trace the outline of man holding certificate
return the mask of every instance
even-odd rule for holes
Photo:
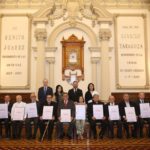
[[[126,137],[128,138],[130,137],[129,128],[129,124],[133,124],[134,126],[134,128],[132,130],[132,137],[136,138],[137,136],[137,125],[138,125],[136,120],[137,118],[137,108],[135,103],[130,101],[129,98],[129,94],[123,94],[123,101],[119,104],[120,106],[121,120],[122,118],[124,129],[125,127],[126,133]],[[133,111],[124,111],[127,110],[129,107],[129,109],[133,108],[134,113],[131,112]],[[127,112],[129,112],[128,116],[127,113]]]
[[[37,132],[38,128],[38,121],[39,117],[38,119],[39,113],[39,103],[36,99],[36,97],[35,93],[31,93],[30,98],[31,103],[30,101],[30,103],[26,105],[27,114],[26,123],[26,131],[27,139],[35,139],[36,137]],[[34,130],[32,134],[32,127],[31,123],[33,122]]]
[[[2,138],[2,124],[1,124],[3,120],[5,127],[5,137],[8,139],[12,138],[11,137],[11,122],[10,124],[11,118],[11,113],[12,105],[13,105],[11,101],[11,99],[9,95],[6,95],[4,98],[4,103],[0,104],[0,138]],[[6,107],[6,111],[5,109]]]
[[[96,123],[99,123],[100,121],[101,125],[101,130],[99,134],[99,137],[102,139],[105,133],[106,129],[106,123],[105,110],[104,103],[100,101],[99,96],[99,94],[98,93],[94,93],[93,96],[93,102],[88,104],[88,107],[87,111],[88,115],[88,119],[90,123],[91,129],[95,140],[97,138]]]
[[[138,116],[139,126],[140,136],[142,139],[143,135],[143,130],[144,122],[147,122],[149,127],[148,128],[148,135],[150,139],[150,103],[145,101],[145,93],[141,92],[140,92],[138,96],[138,98],[139,98],[136,102],[138,109]]]
[[[21,134],[22,130],[23,122],[25,120],[26,116],[26,102],[25,104],[22,100],[22,96],[21,95],[17,95],[16,98],[16,103],[14,103],[11,111],[12,126],[13,132],[13,139],[19,139],[21,138]]]
[[[40,142],[42,140],[42,136],[43,138],[45,133],[43,132],[47,129],[47,139],[50,140],[52,139],[52,135],[54,126],[54,122],[56,118],[57,114],[57,106],[56,102],[53,101],[53,96],[51,95],[47,95],[46,100],[40,107],[39,115],[40,117],[39,128],[40,126],[40,140],[39,138]],[[46,124],[47,122],[47,127],[46,126],[45,122]]]
[[[118,105],[117,105],[115,101],[115,97],[111,95],[110,97],[109,95],[109,102],[106,106],[106,116],[108,120],[108,127],[110,135],[110,138],[114,138],[114,125],[116,122],[118,130],[117,131],[117,136],[118,138],[122,138],[122,124],[120,116],[120,109]]]
[[[70,139],[74,138],[73,137],[73,131],[75,127],[75,119],[74,121],[75,115],[75,106],[73,101],[71,100],[69,100],[68,93],[64,93],[63,96],[63,101],[60,101],[59,105],[58,103],[58,125],[57,123],[58,131],[58,138],[62,139],[64,136],[64,132],[63,127],[64,123],[69,123],[69,126],[67,132],[67,137]]]

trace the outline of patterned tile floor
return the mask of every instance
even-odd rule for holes
[[[79,140],[70,140],[66,139],[60,140],[54,140],[50,141],[44,140],[42,143],[37,140],[27,140],[23,139],[14,141],[15,140],[6,140],[4,139],[0,140],[0,150],[50,150],[93,150],[135,150],[150,150],[150,139],[146,138],[140,139],[111,139],[113,140],[106,138],[102,140],[99,139],[95,140],[91,139]]]

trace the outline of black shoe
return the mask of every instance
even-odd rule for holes
[[[118,139],[122,139],[122,136],[117,136]]]
[[[57,138],[62,139],[65,137],[62,135]]]
[[[111,136],[108,138],[113,139],[114,139],[114,136]]]
[[[99,135],[99,139],[103,139],[103,135]]]
[[[97,139],[97,136],[95,135],[92,137],[95,139]]]
[[[67,136],[68,139],[72,139],[72,136],[68,135]]]
[[[50,137],[48,137],[47,140],[50,141],[53,139]]]

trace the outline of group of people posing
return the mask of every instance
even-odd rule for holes
[[[56,125],[57,138],[62,139],[66,136],[70,139],[74,138],[75,133],[79,139],[84,139],[85,126],[87,122],[89,122],[90,128],[90,133],[94,139],[98,138],[102,139],[106,135],[106,131],[107,131],[109,138],[114,138],[115,134],[114,133],[114,125],[117,126],[117,136],[120,140],[123,137],[122,130],[125,129],[126,135],[126,139],[131,137],[135,138],[139,137],[143,138],[143,128],[145,123],[148,124],[148,128],[146,136],[150,137],[150,118],[142,118],[140,113],[140,103],[150,103],[145,101],[145,94],[142,92],[140,92],[136,101],[130,101],[130,97],[128,93],[123,94],[122,99],[119,103],[116,103],[114,95],[110,95],[106,104],[100,98],[99,94],[95,91],[93,83],[89,83],[87,92],[86,92],[84,97],[82,90],[78,88],[78,82],[76,81],[73,82],[73,88],[66,92],[63,91],[63,87],[61,85],[57,85],[54,94],[52,88],[48,86],[48,81],[45,79],[43,82],[43,87],[39,88],[38,95],[38,101],[35,94],[36,93],[31,93],[30,98],[30,103],[36,103],[36,105],[38,116],[30,119],[26,113],[22,121],[13,120],[13,114],[16,107],[22,107],[26,108],[26,103],[22,99],[21,95],[16,95],[16,102],[12,103],[10,95],[5,95],[3,103],[8,104],[8,119],[0,119],[0,139],[3,137],[2,132],[3,125],[5,129],[5,137],[8,139],[12,138],[15,139],[20,139],[22,134],[22,129],[25,122],[26,136],[27,139],[36,139],[38,128],[40,132],[39,140],[42,140],[44,134],[46,129],[46,136],[48,140],[52,139],[53,130],[55,123]],[[61,121],[61,109],[69,109],[71,112],[71,121],[67,123],[68,127],[66,134],[64,128],[64,122]],[[85,105],[86,109],[86,120],[80,120],[76,119],[76,105]],[[128,122],[126,116],[125,107],[134,107],[137,119],[137,122]],[[118,105],[120,118],[119,120],[110,120],[109,115],[108,107]],[[53,106],[52,119],[50,120],[43,120],[43,110],[44,106]],[[103,113],[104,115],[102,119],[98,119],[94,116],[93,107],[93,106],[97,105],[102,105],[103,109]],[[101,132],[97,133],[97,125],[101,126],[100,127],[100,131]],[[131,123],[132,125],[131,132],[129,127]]]

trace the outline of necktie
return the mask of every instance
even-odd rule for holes
[[[67,105],[67,101],[64,102],[66,108]]]
[[[44,87],[44,92],[46,96],[47,89],[48,88]]]

